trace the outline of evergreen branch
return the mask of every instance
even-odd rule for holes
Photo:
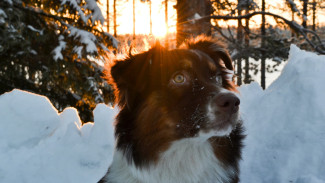
[[[21,4],[15,3],[13,6],[19,9],[21,9],[25,11],[27,11],[27,13],[30,13],[39,15],[58,21],[63,25],[66,27],[67,27],[70,25],[66,22],[75,22],[75,19],[72,18],[59,16],[47,13],[42,10],[42,9],[29,6],[24,6]],[[110,36],[109,36],[103,31],[96,29],[94,29],[94,27],[88,25],[84,25],[83,28],[83,30],[96,33],[98,35],[94,35],[98,38],[105,38],[109,37],[110,41],[111,41],[113,46],[116,46],[112,43],[117,40],[112,40]],[[72,24],[71,26],[73,26]],[[113,39],[115,39],[114,37]],[[98,36],[99,35],[101,36]]]
[[[73,22],[74,20],[74,19],[66,17],[57,16],[55,15],[49,14],[45,12],[39,8],[37,8],[29,6],[24,6],[21,4],[15,3],[13,6],[16,8],[21,9],[30,13],[37,14],[50,18],[60,21],[65,20],[63,21],[68,21]]]
[[[38,8],[36,8],[29,6],[24,6],[20,4],[15,4],[14,7],[27,11],[31,13],[36,14],[49,18],[59,21],[62,24],[67,25],[66,22],[66,21],[71,22],[75,22],[75,19],[66,17],[59,16],[47,13],[42,10]],[[84,28],[87,30],[91,30],[97,33],[102,34],[103,34],[103,32],[96,29],[93,29],[93,27],[88,25],[84,25]]]

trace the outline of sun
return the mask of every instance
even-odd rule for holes
[[[160,25],[156,25],[153,29],[153,32],[152,32],[154,36],[155,37],[159,39],[163,38],[165,37],[167,32],[166,28],[165,23],[164,23]]]

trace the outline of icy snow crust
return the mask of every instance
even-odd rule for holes
[[[105,174],[108,167],[111,162],[114,148],[114,140],[112,123],[117,111],[113,110],[105,105],[99,104],[94,111],[95,121],[94,125],[89,122],[82,126],[76,109],[72,108],[66,108],[63,112],[59,114],[47,98],[19,90],[14,90],[0,96],[0,182],[7,183],[17,183],[21,182],[28,183],[72,183],[76,182],[89,183],[95,183]]]
[[[325,78],[324,74],[325,68],[325,56],[320,56],[300,50],[292,45],[288,62],[281,75],[267,90],[263,91],[257,83],[240,87],[241,97],[241,110],[247,136],[241,164],[241,183],[325,183]],[[102,104],[98,105],[94,111],[94,124],[88,123],[82,126],[75,108],[66,108],[62,113],[58,113],[46,97],[41,96],[18,90],[0,95],[0,182],[9,183],[17,182],[34,183],[96,183],[105,173],[112,161],[114,147],[113,124],[117,109],[114,110]]]

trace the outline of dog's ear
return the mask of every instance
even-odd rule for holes
[[[130,54],[129,57],[123,60],[117,61],[110,67],[110,77],[109,82],[114,86],[115,90],[115,95],[118,105],[122,106],[126,104],[128,107],[132,107],[140,98],[139,98],[141,94],[145,91],[149,84],[151,76],[151,72],[153,63],[154,55],[157,51],[157,50],[163,48],[158,44],[148,51],[139,54],[133,55]]]
[[[123,60],[116,61],[110,69],[110,83],[114,86],[116,102],[121,106],[128,105],[126,106],[130,107],[136,102],[136,98],[137,94],[141,92],[145,87],[145,81],[142,79],[148,77],[148,64],[145,64],[149,58],[148,52],[147,52],[136,55],[131,55],[127,58]]]
[[[201,36],[193,40],[187,41],[189,42],[185,43],[185,48],[187,48],[201,51],[205,53],[211,57],[211,58],[217,62],[219,62],[220,58],[222,60],[226,68],[233,71],[234,69],[232,62],[232,60],[225,47],[220,41],[214,40],[213,40],[210,38],[205,37]]]
[[[139,77],[139,75],[144,75],[145,73],[146,68],[146,64],[144,64],[147,60],[147,53],[143,53],[141,54],[129,56],[127,59],[116,61],[114,65],[111,68],[111,76],[114,81],[119,89],[125,89],[131,87],[129,86],[137,85],[136,82],[137,77]]]

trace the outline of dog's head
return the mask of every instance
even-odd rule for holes
[[[180,49],[166,50],[158,44],[148,51],[140,54],[131,56],[125,60],[116,62],[111,69],[111,76],[116,92],[117,102],[121,108],[116,129],[116,133],[119,138],[118,142],[118,146],[127,146],[124,143],[137,143],[143,145],[148,145],[152,149],[162,150],[171,142],[182,138],[203,137],[207,139],[213,136],[224,136],[229,134],[238,121],[239,98],[235,95],[236,89],[232,79],[233,68],[232,61],[224,47],[221,43],[205,38],[200,38],[189,42],[183,45]],[[144,154],[141,149],[136,149],[137,154]]]

